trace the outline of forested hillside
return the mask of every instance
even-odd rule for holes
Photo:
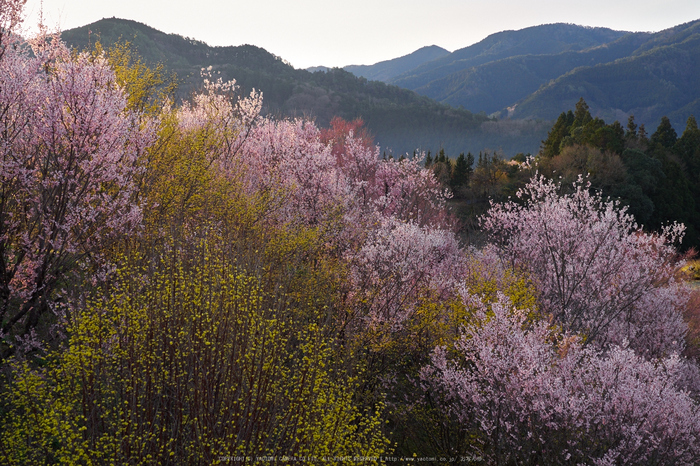
[[[628,35],[607,44],[582,51],[570,51],[554,54],[525,54],[492,61],[438,78],[414,90],[421,94],[452,105],[461,105],[469,109],[481,109],[489,114],[502,111],[535,92],[542,86],[577,68],[594,66],[601,63],[606,63],[629,56],[648,39],[649,34],[637,33]],[[503,117],[513,116],[512,112],[504,111]]]
[[[558,78],[519,103],[511,114],[515,118],[526,116],[550,118],[557,113],[572,107],[579,98],[583,97],[589,104],[593,113],[602,118],[623,120],[632,113],[638,121],[656,125],[664,115],[679,123],[693,114],[700,114],[700,84],[696,78],[700,69],[700,20],[654,35],[630,56],[595,66],[576,69]]]
[[[258,47],[247,45],[233,47],[211,47],[204,43],[172,34],[166,34],[137,22],[113,18],[61,33],[68,46],[80,51],[99,41],[106,48],[120,41],[129,41],[134,50],[149,64],[161,63],[178,77],[178,96],[181,100],[202,87],[201,69],[205,69],[215,77],[225,80],[235,79],[244,94],[248,94],[253,88],[263,92],[265,99],[263,113],[279,117],[303,116],[313,118],[319,126],[327,126],[335,115],[348,120],[362,118],[378,143],[397,154],[410,153],[419,148],[435,150],[442,147],[453,152],[485,149],[502,149],[511,155],[521,151],[535,152],[546,132],[546,125],[535,122],[525,124],[481,126],[491,121],[484,115],[477,115],[463,109],[454,108],[398,87],[366,80],[341,69],[313,73],[295,69],[283,60]]]
[[[433,45],[421,48],[407,55],[397,58],[380,62],[373,65],[351,65],[343,67],[343,69],[352,73],[357,76],[363,77],[369,80],[375,80],[388,82],[395,77],[416,68],[425,63],[432,61],[450,54],[450,52],[438,46]]]
[[[699,111],[697,69],[700,58],[698,43],[700,20],[680,25],[657,33],[632,33],[564,24],[541,25],[517,31],[504,31],[490,36],[478,43],[421,65],[387,81],[450,105],[503,118],[552,120],[561,112],[573,107],[582,96],[587,101],[594,116],[606,119],[624,121],[633,114],[639,122],[656,127],[664,115],[677,122],[676,131],[682,131],[682,122]]]

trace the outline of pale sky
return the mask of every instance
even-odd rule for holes
[[[136,20],[167,33],[174,33],[200,40],[214,46],[253,44],[283,58],[299,69],[319,65],[340,67],[352,64],[370,64],[404,55],[426,45],[437,45],[451,51],[473,44],[493,33],[549,23],[561,22],[631,31],[657,31],[700,18],[700,0],[355,0],[351,2],[330,0],[108,0],[43,0],[44,23],[51,28],[68,29],[89,24],[105,17],[115,17]],[[38,22],[41,0],[27,0],[25,29],[31,30]]]

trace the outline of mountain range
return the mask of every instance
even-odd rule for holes
[[[624,122],[629,115],[635,115],[636,120],[655,127],[663,116],[669,116],[677,129],[682,129],[689,114],[700,114],[700,82],[697,78],[700,65],[700,19],[656,33],[637,33],[565,24],[550,24],[496,33],[477,43],[431,60],[426,60],[408,71],[399,65],[399,58],[363,68],[362,73],[379,65],[384,72],[377,79],[409,89],[442,103],[503,118],[532,119],[554,119],[561,113],[573,108],[578,100],[583,97],[594,115],[611,121],[617,119]],[[356,73],[356,67],[348,66],[346,70]]]
[[[498,121],[485,115],[443,104],[409,90],[379,81],[366,79],[339,68],[313,72],[294,68],[282,58],[253,45],[213,47],[195,39],[162,32],[138,22],[115,18],[106,18],[91,24],[61,32],[62,39],[75,50],[91,49],[98,42],[107,49],[117,42],[128,42],[134,51],[149,65],[163,64],[168,71],[176,73],[178,78],[177,99],[186,99],[202,86],[202,69],[223,80],[235,79],[241,93],[246,95],[254,88],[263,92],[263,113],[277,117],[312,117],[320,127],[327,126],[335,115],[348,120],[362,118],[378,144],[387,152],[397,154],[412,153],[415,149],[437,151],[441,148],[453,155],[469,151],[476,153],[484,149],[500,150],[508,156],[520,152],[536,152],[550,125],[550,121]],[[438,55],[441,49],[430,47],[418,54],[427,57]],[[409,57],[404,63],[409,65],[415,62]]]
[[[343,69],[319,67],[311,70],[296,69],[283,59],[253,45],[213,47],[195,39],[164,33],[135,21],[112,18],[62,32],[62,37],[73,49],[89,49],[98,41],[107,48],[117,42],[128,42],[147,64],[161,63],[179,77],[178,99],[185,99],[202,85],[202,68],[225,80],[235,79],[244,95],[254,88],[264,92],[264,112],[275,117],[309,117],[325,127],[335,115],[350,120],[361,117],[382,148],[396,154],[422,149],[436,151],[442,147],[450,154],[491,149],[511,156],[519,152],[536,153],[557,115],[573,108],[582,96],[593,114],[611,122],[616,119],[624,123],[630,114],[653,131],[663,115],[669,116],[677,131],[682,131],[689,114],[700,114],[700,19],[656,33],[635,33],[567,24],[550,24],[493,34],[476,44],[451,52],[437,46],[427,46],[405,56],[370,65],[350,65]]]

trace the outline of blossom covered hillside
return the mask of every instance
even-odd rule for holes
[[[85,463],[219,464],[239,457],[250,463],[281,462],[283,456],[339,463],[352,456],[378,464],[384,455],[459,458],[476,463],[693,464],[700,461],[700,370],[687,347],[688,317],[698,314],[678,271],[685,263],[676,248],[684,227],[674,224],[659,235],[642,231],[625,209],[591,191],[582,180],[568,187],[534,176],[515,200],[493,205],[481,222],[491,241],[479,248],[462,244],[448,201],[452,195],[418,157],[386,160],[359,123],[337,120],[325,130],[310,121],[261,117],[262,93],[239,94],[235,82],[212,81],[204,69],[205,88],[186,103],[175,105],[159,88],[163,78],[122,48],[70,54],[58,37],[43,34],[31,41],[32,53],[15,33],[22,3],[10,1],[0,7],[0,91],[0,318],[0,464]]]

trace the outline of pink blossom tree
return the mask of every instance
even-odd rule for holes
[[[697,365],[681,357],[687,327],[680,314],[688,298],[686,289],[674,279],[677,257],[673,243],[682,237],[683,226],[673,225],[660,234],[644,234],[624,208],[591,192],[580,178],[569,194],[559,192],[561,187],[538,176],[517,194],[523,201],[494,204],[482,222],[491,235],[504,266],[522,270],[532,278],[538,291],[538,312],[515,308],[504,295],[487,305],[485,296],[475,296],[466,288],[461,291],[464,305],[473,309],[474,319],[467,323],[454,347],[438,347],[422,373],[424,387],[475,441],[469,446],[495,464],[515,463],[538,464],[578,463],[609,464],[696,464],[700,459],[700,407],[697,401],[699,373]]]
[[[581,337],[565,333],[543,321],[532,321],[527,310],[516,310],[504,296],[488,307],[465,290],[463,296],[465,304],[475,309],[476,319],[465,327],[461,337],[452,348],[436,348],[431,364],[421,371],[424,384],[469,434],[472,452],[495,464],[568,464],[573,463],[604,464],[695,464],[700,458],[700,406],[683,387],[684,362],[676,355],[650,362],[629,347],[611,345],[605,353],[583,344]]]
[[[414,312],[421,296],[426,296],[428,291],[436,302],[451,297],[460,279],[465,266],[465,258],[452,231],[399,220],[395,217],[381,218],[357,251],[350,249],[345,256],[350,265],[350,280],[352,300],[360,307],[359,312],[365,324],[370,326],[387,325],[393,330],[401,329],[402,325]]]
[[[673,244],[682,238],[683,225],[673,224],[659,234],[643,233],[625,209],[591,192],[581,179],[574,184],[572,194],[559,194],[560,186],[537,176],[523,189],[518,192],[521,203],[510,201],[492,206],[482,223],[500,249],[502,258],[515,267],[524,267],[531,275],[539,288],[542,311],[549,314],[567,330],[585,335],[587,344],[593,342],[600,348],[628,341],[631,348],[648,357],[662,357],[682,350],[686,326],[683,321],[681,310],[688,297],[686,289],[674,280],[677,254]]]
[[[260,119],[248,132],[231,168],[232,175],[238,174],[251,191],[269,190],[273,186],[280,186],[289,191],[292,210],[302,208],[308,211],[300,216],[309,220],[319,216],[321,211],[332,204],[343,206],[346,218],[350,223],[372,224],[374,215],[443,228],[452,228],[453,220],[446,212],[446,201],[451,194],[440,186],[431,171],[423,168],[420,159],[382,160],[379,155],[379,148],[370,146],[365,138],[355,138],[353,131],[356,125],[350,125],[349,133],[335,134],[341,129],[335,128],[334,138],[324,142],[329,136],[325,130],[321,132],[312,122]]]
[[[448,214],[446,202],[451,196],[449,190],[443,189],[431,170],[424,169],[421,157],[398,160],[392,158],[385,160],[380,157],[380,150],[378,146],[368,147],[363,139],[355,138],[352,132],[345,136],[343,149],[337,156],[337,164],[350,184],[353,194],[353,202],[358,215],[366,215],[373,211],[384,217],[393,217],[406,221],[413,221],[420,225],[427,225],[447,229],[454,228],[454,219]]]
[[[345,203],[347,188],[345,180],[337,169],[330,147],[320,141],[318,128],[311,122],[300,120],[273,121],[268,119],[261,119],[250,131],[236,158],[231,175],[239,177],[248,193],[263,193],[274,192],[276,198],[268,215],[277,215],[277,221],[296,223],[300,222],[307,225],[318,225],[325,222],[333,212]]]
[[[41,36],[32,42],[33,56],[17,43],[7,47],[0,61],[0,317],[4,353],[12,352],[18,343],[32,334],[58,297],[60,290],[83,265],[99,262],[100,252],[109,242],[138,226],[141,218],[140,206],[134,202],[135,176],[139,173],[138,158],[155,139],[154,127],[138,114],[126,110],[125,96],[105,58],[81,54],[74,57],[56,37]]]
[[[239,152],[243,144],[259,119],[262,106],[262,93],[258,92],[253,89],[248,97],[236,96],[237,87],[235,80],[224,82],[220,79],[210,82],[210,73],[203,69],[202,74],[204,79],[202,92],[195,94],[191,100],[185,102],[178,108],[174,110],[179,129],[185,132],[190,132],[200,131],[204,133],[201,137],[209,139],[208,155],[211,163],[217,163],[226,167]],[[166,114],[173,110],[166,108]]]
[[[463,256],[452,229],[452,219],[446,212],[446,201],[450,194],[442,189],[430,170],[425,170],[419,160],[384,160],[379,157],[379,149],[368,144],[366,138],[355,138],[353,128],[324,143],[324,134],[312,122],[260,119],[253,125],[229,169],[229,176],[238,180],[249,194],[274,192],[274,200],[267,214],[278,221],[324,227],[326,233],[324,239],[332,252],[349,263],[348,295],[359,321],[399,328],[414,309],[419,295],[429,289],[438,296],[445,297],[453,287],[463,266]]]

